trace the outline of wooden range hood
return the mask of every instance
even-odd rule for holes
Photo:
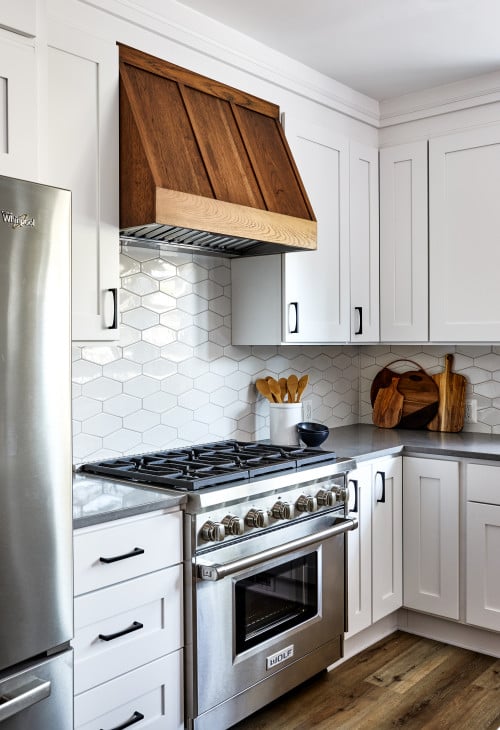
[[[247,94],[126,46],[120,44],[120,226],[122,239],[133,239],[136,244],[180,249],[226,256],[257,255],[316,249],[316,220],[279,122],[279,107]]]

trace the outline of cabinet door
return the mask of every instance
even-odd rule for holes
[[[371,625],[372,621],[372,554],[372,493],[371,464],[360,465],[360,466],[349,474],[349,516],[357,517],[359,524],[358,530],[348,532],[348,631],[346,639]]]
[[[467,529],[466,622],[478,626],[500,632],[500,506],[496,505],[468,502],[467,507]]]
[[[38,177],[37,142],[37,109],[36,54],[33,42],[0,30],[0,174],[35,181]]]
[[[402,606],[402,471],[401,458],[391,458],[375,462],[373,468],[372,521],[372,618],[374,623]]]
[[[500,220],[500,125],[495,125],[431,140],[429,144],[429,216],[430,244],[430,338],[434,341],[452,342],[463,341],[500,341],[500,288],[498,284],[498,272],[500,268],[500,247],[497,242]]]
[[[410,457],[404,457],[404,506],[403,529],[404,575],[404,607],[420,610],[454,619],[459,619],[459,473],[458,462]]]
[[[16,2],[3,2],[0,14],[0,27],[28,36],[34,37],[36,35],[37,7],[36,0],[16,0]]]
[[[318,221],[318,246],[316,251],[285,254],[283,263],[283,342],[334,342],[349,340],[349,145],[347,139],[326,128],[287,119],[286,134]]]
[[[350,147],[350,265],[351,341],[357,343],[379,341],[379,260],[378,149],[351,142]]]
[[[380,332],[382,341],[426,341],[428,337],[428,192],[427,169],[427,142],[423,141],[380,150]]]
[[[118,53],[115,44],[102,42],[84,34],[54,24],[51,28],[50,47],[48,53],[48,138],[46,167],[49,183],[72,190],[73,224],[72,259],[73,277],[73,340],[112,340],[118,337],[119,235],[118,222]]]

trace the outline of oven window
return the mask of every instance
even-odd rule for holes
[[[315,551],[307,555],[263,571],[250,577],[236,582],[235,587],[236,627],[236,652],[239,653],[254,646],[295,626],[316,615],[318,611],[318,557]]]

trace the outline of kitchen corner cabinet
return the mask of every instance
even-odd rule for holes
[[[181,512],[155,512],[75,530],[74,539],[75,625],[74,652],[75,730],[127,727],[132,724],[131,719],[142,720],[150,727],[179,730],[183,727],[183,627],[182,590]]]
[[[500,249],[497,244],[497,235],[500,225],[500,125],[496,124],[445,135],[414,143],[385,148],[380,151],[380,296],[381,340],[387,342],[495,342],[500,340],[500,290],[497,284],[497,272],[500,266]]]
[[[459,620],[459,462],[415,457],[403,457],[403,501],[404,607]]]
[[[500,632],[500,467],[492,465],[468,464],[466,475],[466,596],[466,623]]]
[[[401,457],[389,457],[360,464],[349,476],[349,510],[351,515],[358,517],[359,529],[348,534],[348,629],[347,639],[401,607],[402,603],[402,474]]]
[[[413,143],[380,149],[380,336],[382,342],[415,341],[427,341],[429,336],[428,323],[428,174],[427,141]]]
[[[37,141],[38,135],[37,122],[38,118],[37,99],[37,62],[34,41],[0,29],[0,174],[34,181],[38,181],[38,148]]]
[[[47,65],[48,83],[46,98],[47,133],[48,139],[45,163],[45,182],[72,190],[72,276],[73,340],[94,341],[116,340],[118,335],[119,239],[118,216],[118,53],[116,44],[102,41],[63,25],[51,18]]]
[[[318,221],[318,246],[317,251],[232,260],[232,344],[259,345],[289,343],[319,343],[378,340],[378,296],[377,173],[378,161],[377,152],[358,145],[350,146],[349,139],[321,126],[302,123],[287,116],[286,135]],[[353,300],[350,293],[351,281],[355,281],[354,289],[360,300]],[[354,253],[350,269],[350,234]]]

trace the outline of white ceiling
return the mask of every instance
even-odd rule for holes
[[[500,70],[500,0],[248,0],[179,0],[182,4],[223,23],[375,99],[381,100],[490,72]]]

